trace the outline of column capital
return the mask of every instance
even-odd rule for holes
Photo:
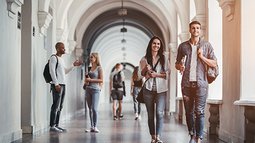
[[[41,34],[46,36],[47,34],[47,30],[52,19],[52,15],[50,13],[43,11],[38,11],[38,23],[40,31],[40,35]]]
[[[18,8],[21,7],[22,4],[24,3],[23,0],[7,0],[7,10],[9,11],[8,15],[10,16],[8,17],[14,18],[14,15],[16,15],[17,11]]]
[[[223,11],[225,17],[226,17],[228,21],[231,21],[232,20],[234,16],[235,4],[235,0],[218,0],[219,4]]]

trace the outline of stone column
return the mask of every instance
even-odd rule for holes
[[[217,135],[217,137],[219,133],[220,121],[220,115],[219,110],[221,103],[222,105],[222,100],[217,100],[209,99],[208,98],[207,103],[209,106],[209,110],[210,114],[208,119],[209,123],[208,131],[210,135]]]
[[[171,74],[175,76],[176,80],[173,80],[176,82],[171,84],[174,84],[170,86],[177,85],[175,86],[176,88],[176,93],[177,97],[176,98],[177,110],[176,110],[178,115],[177,116],[178,119],[180,123],[185,124],[186,124],[185,116],[184,105],[182,98],[182,94],[180,90],[179,90],[181,87],[181,77],[178,77],[178,73],[179,74],[177,70],[175,70],[175,73],[171,72]],[[177,54],[178,49],[178,45],[175,43],[171,43],[170,42],[169,47],[171,47],[171,50],[170,50],[173,56],[172,56],[174,60],[175,61]],[[186,32],[183,32],[179,34],[179,38],[181,42],[187,41],[190,37],[190,33],[188,31],[184,31]],[[173,67],[171,68],[175,69],[175,63],[173,63],[172,65]]]

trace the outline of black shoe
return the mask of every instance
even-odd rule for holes
[[[114,116],[113,119],[116,120],[117,120],[117,116]]]
[[[67,130],[62,128],[58,126],[55,127],[58,128],[58,129],[64,131],[62,132],[67,132]]]

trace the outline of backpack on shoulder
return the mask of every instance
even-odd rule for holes
[[[46,83],[50,83],[52,80],[50,73],[49,66],[49,59],[48,61],[44,68],[43,75],[46,82]],[[55,68],[55,70],[57,70],[58,63],[58,59],[56,55],[51,55],[51,57],[54,56],[57,58],[57,62]],[[57,72],[56,71],[56,76],[57,76]]]
[[[208,68],[207,69],[207,73],[206,74],[208,83],[210,84],[214,81],[215,81],[217,77],[219,74],[219,70],[218,63],[216,67],[211,67],[207,66]]]
[[[113,88],[117,89],[118,88],[122,88],[123,87],[123,83],[121,75],[121,71],[117,73],[113,76]]]

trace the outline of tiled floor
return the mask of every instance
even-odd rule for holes
[[[151,139],[149,134],[149,130],[147,124],[147,116],[144,105],[143,106],[142,119],[138,121],[134,120],[133,106],[132,103],[124,103],[124,109],[123,113],[124,115],[124,119],[115,121],[112,119],[111,108],[110,104],[100,105],[99,118],[98,127],[101,133],[86,133],[85,129],[90,127],[89,119],[87,114],[80,115],[69,121],[66,121],[60,125],[68,130],[66,133],[54,133],[47,131],[43,133],[36,135],[24,134],[22,139],[21,139],[12,143],[150,143]],[[165,116],[163,132],[161,138],[165,143],[189,143],[189,137],[187,131],[186,126],[178,123],[175,119],[173,115],[169,116]],[[215,137],[211,136],[207,137],[203,140],[203,143],[224,143]]]

